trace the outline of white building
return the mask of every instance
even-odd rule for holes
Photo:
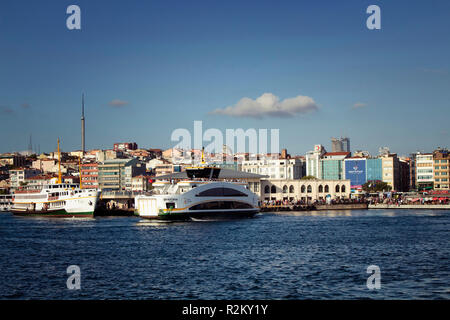
[[[241,170],[246,172],[269,176],[272,179],[300,179],[302,176],[302,168],[303,162],[299,159],[265,159],[263,160],[248,160],[242,161],[242,165]]]
[[[433,153],[420,153],[420,152],[416,154],[416,187],[420,189],[426,187],[433,187],[433,177],[434,173],[433,164]]]
[[[325,200],[328,196],[332,199],[342,199],[349,198],[351,193],[350,180],[309,180],[305,179],[295,180],[289,180],[269,179],[260,181],[260,198],[262,201],[277,200],[297,201],[310,202],[317,200]]]
[[[132,177],[131,182],[132,180],[132,186],[131,191],[138,192],[144,192],[149,190],[149,186],[148,177],[141,175],[139,176]]]
[[[37,175],[41,173],[40,170],[34,169],[24,168],[20,168],[22,169],[14,169],[9,171],[10,177],[10,184],[12,189],[16,189],[18,188],[25,183],[25,179],[27,179]]]
[[[313,176],[319,179],[322,177],[322,170],[320,161],[322,157],[326,152],[325,148],[321,145],[315,145],[313,151],[311,151],[307,152],[306,157],[306,175],[309,176]]]

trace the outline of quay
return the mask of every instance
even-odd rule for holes
[[[443,209],[450,210],[450,204],[369,204],[367,209]]]
[[[99,204],[94,213],[95,216],[131,216],[135,215],[134,210],[134,200],[135,196],[143,194],[142,192],[120,191],[102,191],[99,201]]]
[[[368,209],[368,203],[341,203],[339,204],[324,204],[302,205],[266,205],[261,207],[260,210],[262,212],[271,212],[292,211],[311,211],[315,210],[319,211],[330,210],[361,210]]]

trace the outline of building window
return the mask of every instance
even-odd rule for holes
[[[271,188],[271,193],[276,193],[276,187],[273,185]]]
[[[340,192],[340,188],[339,185],[336,185],[335,190],[335,192],[339,193]]]
[[[289,193],[294,193],[294,187],[292,184],[289,188]]]
[[[321,185],[319,185],[318,191],[319,193],[323,193],[323,186]]]
[[[288,192],[288,188],[285,184],[283,187],[283,193],[287,193]]]
[[[341,190],[341,192],[345,192],[346,188],[345,189],[345,185],[342,185]]]
[[[266,193],[266,194],[270,193],[270,188],[267,184],[264,189],[264,193]]]
[[[301,193],[305,193],[305,187],[303,184],[301,187]]]
[[[311,185],[308,185],[307,189],[307,193],[312,193],[312,189]]]
[[[329,191],[329,186],[327,185],[325,185],[325,193],[328,193]]]

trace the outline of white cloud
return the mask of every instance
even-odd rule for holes
[[[353,109],[357,109],[366,107],[367,105],[366,103],[358,102],[357,102],[353,105]]]
[[[111,101],[110,100],[109,105],[112,107],[122,107],[129,104],[129,102],[118,99],[115,99]]]
[[[222,109],[217,109],[211,112],[213,114],[217,114],[238,117],[251,117],[255,118],[272,117],[291,117],[297,114],[304,114],[310,112],[318,111],[318,106],[312,98],[307,96],[300,96],[285,99],[280,101],[280,98],[271,93],[265,93],[254,100],[247,97],[241,99],[233,106],[229,106]]]

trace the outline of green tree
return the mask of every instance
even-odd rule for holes
[[[306,176],[305,176],[300,179],[302,180],[314,180],[318,179],[314,176],[310,175]]]
[[[374,192],[390,191],[393,188],[385,182],[378,180],[372,180],[367,182],[362,186],[363,191],[371,193]]]

